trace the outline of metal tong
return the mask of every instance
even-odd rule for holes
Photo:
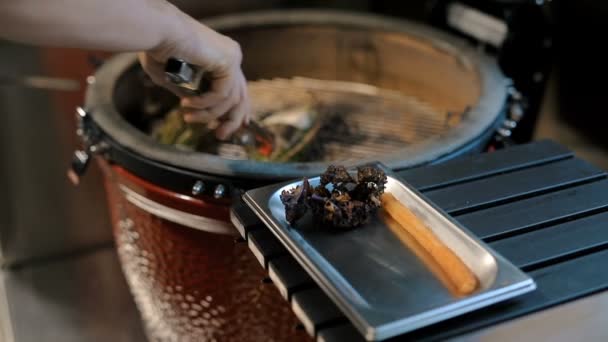
[[[247,159],[248,155],[247,150],[253,149],[262,155],[270,155],[274,149],[274,135],[259,124],[255,120],[251,120],[249,124],[243,126],[235,132],[229,142],[223,142],[218,145],[218,154],[223,157],[231,159]],[[199,95],[208,91],[211,87],[212,80],[209,74],[199,67],[186,62],[177,58],[169,58],[166,63],[165,68],[165,73],[169,80],[188,94],[195,95]]]

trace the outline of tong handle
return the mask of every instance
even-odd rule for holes
[[[174,84],[186,92],[192,95],[199,95],[208,91],[211,86],[211,76],[200,67],[189,63],[181,59],[172,57],[167,60],[164,71],[169,80]]]

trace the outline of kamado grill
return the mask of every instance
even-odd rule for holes
[[[297,321],[275,290],[260,283],[265,274],[245,245],[236,243],[237,232],[229,222],[229,209],[233,198],[248,189],[280,181],[319,174],[331,163],[351,165],[377,160],[394,170],[443,161],[465,153],[481,151],[499,130],[504,137],[515,123],[505,118],[509,108],[518,120],[517,97],[492,57],[447,34],[416,24],[372,16],[319,11],[279,11],[228,16],[210,20],[206,24],[238,41],[244,53],[243,69],[248,79],[256,114],[315,104],[321,108],[319,129],[303,140],[298,161],[276,161],[236,160],[159,143],[150,136],[150,130],[177,104],[177,98],[148,82],[133,53],[117,55],[101,66],[88,88],[84,109],[78,111],[85,150],[76,153],[74,172],[83,173],[90,155],[96,155],[104,174],[118,251],[125,275],[152,340],[219,340],[224,341],[271,340],[291,341],[306,338],[303,331],[294,329]]]

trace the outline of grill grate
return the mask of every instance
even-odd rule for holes
[[[306,106],[315,103],[323,109],[322,113],[335,113],[347,127],[340,128],[328,127],[324,134],[322,129],[315,139],[322,139],[322,153],[314,155],[313,161],[346,160],[356,160],[376,154],[385,154],[442,134],[461,122],[465,110],[459,113],[449,113],[435,108],[430,104],[413,97],[401,93],[372,86],[366,84],[305,78],[277,79],[250,81],[249,86],[254,110],[258,115],[291,107]]]

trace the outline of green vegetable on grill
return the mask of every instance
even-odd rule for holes
[[[274,145],[271,152],[252,148],[246,148],[246,159],[259,161],[282,162],[296,161],[305,156],[305,152],[318,133],[322,125],[322,119],[314,105],[294,107],[258,115],[259,125],[261,125],[273,135]],[[216,139],[212,130],[207,124],[197,123],[186,123],[179,109],[177,108],[172,110],[152,129],[151,134],[155,140],[162,144],[175,146],[181,149],[206,153],[218,154],[218,148],[225,143]]]

